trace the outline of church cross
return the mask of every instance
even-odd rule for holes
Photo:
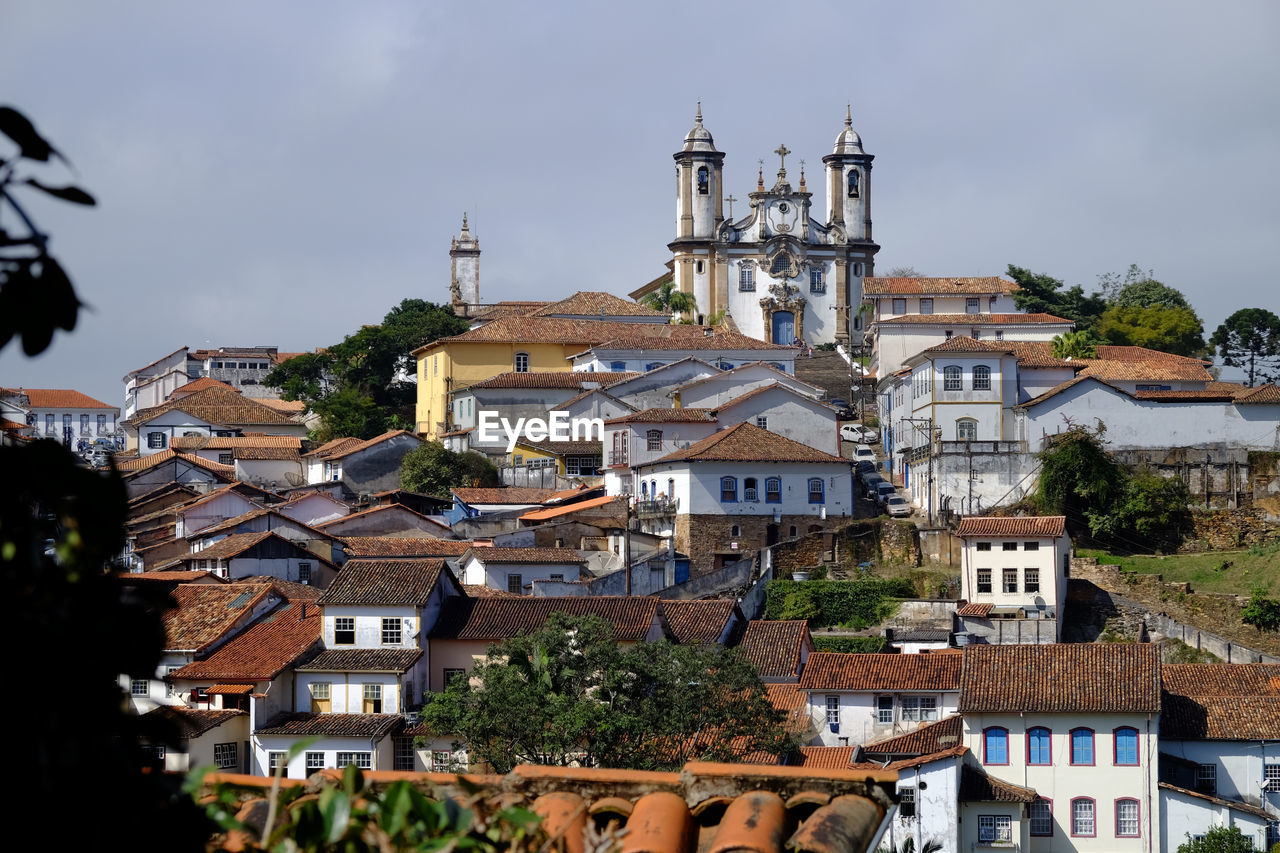
[[[781,172],[785,173],[785,156],[793,152],[786,148],[785,144],[783,144],[773,151],[781,157],[780,170]]]
[[[729,214],[730,219],[734,218],[733,217],[733,205],[737,200],[734,196],[730,195],[725,199],[730,205]]]

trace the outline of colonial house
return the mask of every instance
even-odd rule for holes
[[[692,357],[705,361],[722,370],[755,361],[766,361],[785,373],[794,374],[794,361],[798,350],[791,346],[750,337],[724,325],[713,327],[690,325],[673,325],[642,328],[632,325],[609,330],[613,333],[586,340],[587,347],[581,347],[570,356],[573,371],[594,371],[617,370],[619,365],[624,365],[626,370],[647,371]]]
[[[183,566],[193,570],[207,570],[220,576],[234,580],[258,576],[265,576],[325,589],[330,585],[338,570],[337,565],[307,549],[298,541],[286,538],[271,531],[232,534],[196,552],[180,558]]]
[[[720,424],[727,427],[737,423],[751,423],[804,445],[837,455],[841,452],[836,410],[780,381],[758,386],[742,395],[719,404],[714,411]]]
[[[536,442],[525,440],[517,441],[510,454],[504,457],[500,473],[504,481],[512,485],[526,487],[551,487],[585,479],[596,482],[602,473],[602,442],[598,439],[573,441],[548,441]]]
[[[356,495],[368,495],[385,490],[399,488],[401,465],[405,456],[421,445],[421,439],[404,430],[393,430],[370,439],[361,441],[347,440],[340,444],[331,442],[306,455],[308,484],[340,480],[349,492]]]
[[[279,513],[302,523],[312,526],[349,515],[351,510],[348,504],[325,492],[311,492],[299,495],[276,507]]]
[[[170,393],[191,381],[188,371],[188,347],[182,347],[140,368],[126,374],[122,380],[125,384],[125,403],[123,415],[125,419],[132,418],[137,411],[158,406],[168,399]]]
[[[827,746],[855,745],[907,732],[924,724],[938,721],[956,711],[960,696],[962,656],[954,653],[912,655],[816,652],[809,654],[798,687],[807,693],[809,717],[822,723],[819,733],[820,742]]]
[[[351,764],[365,771],[390,770],[394,765],[394,736],[405,727],[405,717],[395,713],[374,714],[348,713],[314,714],[303,712],[278,714],[253,732],[252,747],[254,755],[251,773],[262,776],[274,776],[279,767],[284,778],[306,779],[319,770],[330,768],[341,769]],[[289,749],[302,740],[309,742],[307,748],[289,761]]]
[[[532,593],[533,583],[538,580],[559,581],[578,581],[583,575],[586,561],[575,551],[565,548],[527,547],[479,547],[468,550],[458,561],[458,577],[463,584],[501,590],[520,595]]]
[[[214,767],[225,773],[243,773],[249,770],[249,758],[244,748],[249,742],[249,715],[247,711],[233,709],[221,710],[194,709],[181,705],[161,705],[147,713],[163,720],[176,730],[178,737],[177,749],[161,744],[149,744],[147,748],[159,765],[167,772],[184,773],[199,767]]]
[[[298,543],[317,556],[336,564],[341,551],[341,544],[335,534],[305,524],[287,516],[273,507],[255,510],[187,535],[191,555],[195,555],[234,534],[273,532],[286,539]]]
[[[1160,749],[1161,680],[1160,647],[1150,644],[1054,644],[1036,645],[970,645],[964,649],[959,708],[964,718],[964,742],[993,783],[983,786],[989,793],[965,795],[963,781],[960,808],[961,848],[994,843],[1016,845],[1020,850],[1149,851],[1160,849],[1157,759]]]
[[[167,450],[174,439],[180,437],[232,437],[250,432],[274,435],[305,437],[307,429],[303,423],[272,408],[245,397],[237,391],[220,387],[212,387],[196,393],[135,412],[133,416],[121,422],[126,434],[127,446],[144,456]]]
[[[129,496],[134,497],[154,490],[158,487],[171,483],[186,484],[199,491],[206,492],[237,481],[234,467],[208,461],[192,454],[179,453],[168,449],[157,453],[134,459],[118,460],[117,467]]]
[[[957,612],[959,631],[971,640],[992,643],[1053,643],[1061,640],[1071,548],[1063,516],[1035,516],[1027,517],[965,517],[954,534],[963,541],[960,572],[961,598],[966,602]]]
[[[295,436],[265,436],[256,435],[235,437],[207,436],[177,437],[170,442],[174,450],[187,452],[207,460],[235,467],[237,478],[268,488],[285,488],[299,485],[305,481],[303,465],[300,455],[302,438]]]
[[[200,498],[184,505],[174,510],[175,522],[171,535],[178,537],[184,537],[248,513],[263,509],[262,505],[236,488],[240,484],[234,483],[215,490]]]
[[[824,395],[823,389],[801,380],[765,362],[754,362],[716,373],[709,374],[677,386],[667,395],[679,406],[714,408],[740,397],[745,393],[754,389],[776,383],[816,400]]]
[[[55,440],[75,449],[81,440],[87,442],[115,435],[119,408],[99,401],[78,391],[65,389],[0,389],[0,396],[4,396],[11,405],[25,413],[23,420],[34,436]]]
[[[643,501],[665,500],[674,500],[669,491],[661,486],[651,495],[646,482],[642,491],[634,482],[634,472],[636,468],[684,448],[715,433],[719,428],[718,420],[712,410],[695,408],[651,408],[605,421],[604,450],[604,485],[609,495],[636,495]]]

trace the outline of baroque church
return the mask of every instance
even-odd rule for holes
[[[704,323],[723,310],[744,335],[787,345],[798,339],[809,344],[837,341],[859,343],[863,329],[858,310],[862,300],[862,279],[874,275],[874,259],[879,247],[872,239],[870,178],[873,156],[865,152],[849,111],[831,154],[824,157],[826,190],[825,209],[817,217],[802,165],[797,187],[788,178],[786,159],[792,152],[783,145],[775,150],[780,162],[773,186],[766,188],[762,166],[755,191],[748,194],[749,211],[736,220],[732,214],[733,195],[725,196],[722,180],[724,153],[718,150],[703,120],[699,103],[694,126],[675,155],[677,180],[676,238],[668,245],[673,254],[671,277],[677,289],[696,298],[698,322]],[[635,299],[658,287],[660,279],[630,294]],[[725,200],[730,201],[730,218],[724,216]]]

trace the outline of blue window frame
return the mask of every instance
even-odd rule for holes
[[[1032,727],[1027,734],[1027,761],[1029,765],[1048,765],[1052,763],[1051,750],[1051,733],[1049,729],[1044,727]]]
[[[1070,731],[1071,749],[1071,765],[1094,765],[1094,731],[1086,728],[1079,728]]]
[[[811,504],[823,504],[825,501],[825,482],[820,478],[810,478],[808,481],[808,502]]]
[[[983,763],[991,765],[1005,765],[1009,764],[1008,747],[1008,730],[1000,727],[985,729],[983,737],[984,749]]]
[[[1114,730],[1114,765],[1139,765],[1138,750],[1138,731],[1130,727],[1124,727]]]
[[[781,503],[782,490],[780,477],[770,477],[766,479],[766,503]]]
[[[721,477],[721,502],[737,502],[737,480],[733,477]]]
[[[626,361],[610,361],[610,370],[614,372],[622,372],[626,370]]]

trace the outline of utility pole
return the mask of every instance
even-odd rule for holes
[[[928,522],[931,527],[934,522],[934,516],[933,487],[934,483],[933,462],[933,449],[934,427],[932,415],[928,418],[903,418],[904,421],[911,424],[915,433],[919,435],[923,433],[928,460],[928,471],[926,485],[926,502]]]
[[[625,578],[625,595],[629,597],[632,595],[632,572],[630,560],[631,551],[630,542],[630,526],[632,514],[632,495],[626,495],[626,503],[623,550]]]

